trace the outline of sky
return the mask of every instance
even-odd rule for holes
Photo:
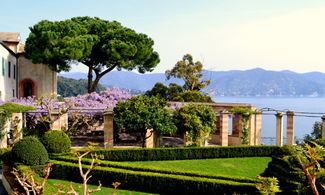
[[[190,53],[197,60],[202,62],[204,69],[217,71],[234,70],[245,70],[258,67],[269,70],[290,70],[301,73],[314,71],[325,72],[325,0],[319,0],[196,0],[90,0],[58,0],[54,1],[36,0],[13,0],[1,2],[0,22],[1,32],[20,32],[23,43],[28,36],[30,27],[42,20],[59,21],[78,16],[85,16],[98,17],[109,21],[116,20],[125,26],[133,29],[137,32],[146,34],[155,41],[154,49],[159,53],[161,60],[153,72],[164,72],[174,66],[185,54]],[[72,67],[72,72],[86,72],[86,67],[82,65]]]

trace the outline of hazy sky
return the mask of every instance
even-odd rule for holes
[[[319,0],[200,0],[94,0],[57,0],[53,1],[35,0],[13,0],[1,2],[0,22],[1,31],[8,32],[20,32],[24,42],[29,35],[29,28],[41,20],[62,20],[77,16],[96,16],[106,20],[116,20],[126,26],[150,36],[155,42],[155,48],[160,55],[161,61],[154,72],[162,72],[173,67],[177,61],[181,59],[184,54],[189,53],[193,55],[194,59],[203,62],[205,69],[214,70],[228,70],[237,69],[244,70],[259,67],[270,70],[283,70],[287,69],[299,72],[305,72],[316,71],[325,72],[325,0]],[[85,66],[74,67],[72,71],[86,71]]]

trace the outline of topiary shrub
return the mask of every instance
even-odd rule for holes
[[[62,131],[56,130],[52,130],[45,133],[41,140],[43,144],[49,153],[65,153],[70,151],[71,145],[71,141],[68,135]]]
[[[15,162],[19,162],[28,165],[42,165],[48,162],[49,158],[48,153],[43,144],[35,137],[31,136],[27,136],[15,144],[12,149],[12,155],[13,159]]]

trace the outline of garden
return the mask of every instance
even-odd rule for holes
[[[143,194],[147,193],[160,194],[180,194],[184,193],[195,194],[252,194],[281,192],[292,194],[302,194],[311,193],[315,187],[321,194],[324,181],[323,164],[324,141],[309,142],[308,147],[286,146],[282,147],[274,146],[252,146],[248,145],[220,147],[199,147],[202,142],[215,128],[216,117],[212,109],[206,106],[191,104],[171,109],[166,106],[166,102],[156,97],[137,96],[121,101],[117,101],[113,108],[114,114],[114,123],[118,130],[113,134],[119,134],[120,130],[136,132],[142,145],[146,141],[148,127],[162,135],[186,132],[192,144],[186,147],[134,148],[113,148],[107,149],[100,147],[95,143],[88,142],[88,146],[82,149],[71,148],[71,141],[68,129],[51,130],[52,121],[56,117],[48,116],[49,108],[60,110],[61,114],[70,111],[67,100],[63,103],[45,98],[31,101],[27,99],[13,100],[17,104],[7,103],[0,106],[4,118],[15,112],[32,112],[34,128],[26,129],[18,133],[14,124],[10,132],[15,138],[11,140],[10,147],[1,149],[1,158],[4,163],[4,177],[14,191],[19,194]],[[93,119],[91,113],[85,114],[80,112],[75,114],[75,120],[80,121],[84,118]]]

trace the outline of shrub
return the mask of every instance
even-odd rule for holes
[[[28,136],[19,141],[13,146],[12,150],[12,154],[14,161],[24,163],[22,164],[31,165],[42,165],[48,162],[49,158],[48,153],[44,146],[43,145],[37,138],[32,136]]]
[[[324,147],[325,147],[325,139],[319,138],[320,139],[316,139],[315,142],[316,143],[321,146]]]
[[[118,181],[122,183],[121,188],[140,191],[164,194],[217,194],[231,194],[235,193],[246,194],[258,194],[254,183],[244,183],[225,180],[196,177],[192,177],[180,175],[175,175],[158,173],[135,171],[106,167],[97,167],[92,172],[92,177],[88,183],[97,184],[97,180],[100,180],[103,185],[109,185],[113,182]],[[77,182],[81,181],[78,164],[51,160],[54,165],[51,173],[51,177],[66,180]],[[89,166],[83,166],[86,170]]]
[[[189,137],[191,141],[198,145],[208,136],[216,130],[216,126],[215,123],[217,119],[216,118],[215,113],[211,107],[202,105],[189,104],[189,105],[184,106],[176,109],[175,114],[175,123],[178,129],[178,133],[183,133],[187,132]]]
[[[118,149],[98,149],[94,150],[95,153],[103,156],[105,160],[114,161],[148,161],[171,160],[201,159],[220,158],[250,157],[272,156],[275,152],[276,154],[281,147],[275,146],[228,146],[226,147],[187,147],[165,148],[140,148]],[[87,150],[79,150],[81,153]]]
[[[188,91],[180,93],[179,96],[178,96],[173,99],[173,101],[181,101],[183,100],[185,102],[208,102],[212,103],[214,102],[211,98],[210,96],[206,95],[203,94],[198,91],[194,91],[194,90],[192,91]]]
[[[214,173],[200,173],[195,171],[179,170],[174,170],[176,169],[158,167],[150,166],[138,165],[129,163],[121,162],[116,162],[110,161],[100,160],[100,166],[102,167],[106,167],[117,168],[136,171],[151,172],[169,174],[176,175],[180,175],[196,177],[227,180],[246,183],[254,183],[258,182],[258,180],[254,178],[238,176],[234,176],[222,175]],[[75,157],[60,155],[55,155],[57,156],[52,156],[51,160],[52,159],[60,161],[70,162],[74,163],[78,163],[78,159]],[[83,159],[82,158],[82,163],[87,165],[91,165],[92,159],[87,158]]]
[[[62,131],[56,130],[52,130],[47,132],[46,132],[42,138],[41,141],[49,153],[62,153],[69,152],[71,147],[71,143],[70,139],[68,135]]]

